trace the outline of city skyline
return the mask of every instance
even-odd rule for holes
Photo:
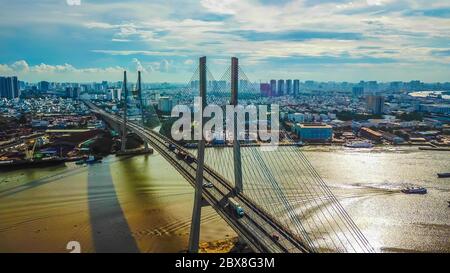
[[[9,12],[4,14],[0,21],[5,28],[0,32],[1,40],[0,75],[17,76],[25,81],[36,82],[43,80],[63,82],[119,81],[123,70],[142,71],[146,82],[184,82],[190,78],[197,65],[197,57],[207,55],[215,76],[225,70],[231,56],[238,56],[252,81],[288,78],[321,81],[346,81],[375,80],[383,82],[419,80],[426,82],[448,82],[450,71],[450,18],[450,5],[440,1],[401,1],[379,0],[355,1],[304,1],[287,0],[281,1],[259,0],[243,1],[227,0],[177,1],[177,5],[163,1],[88,1],[46,0],[38,2],[18,1],[8,4]]]

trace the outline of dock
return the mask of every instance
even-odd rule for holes
[[[145,149],[146,148],[140,148],[136,149],[132,149],[123,151],[118,151],[116,152],[116,156],[129,156],[142,155],[146,155],[153,154],[153,149],[149,148]]]
[[[420,150],[424,150],[437,151],[450,151],[450,148],[444,147],[424,147],[423,146],[419,147]]]

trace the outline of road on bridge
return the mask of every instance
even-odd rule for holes
[[[254,250],[258,252],[270,253],[301,252],[311,252],[313,251],[303,244],[298,237],[291,233],[286,227],[282,226],[279,222],[258,206],[242,193],[236,195],[230,182],[209,167],[205,165],[204,170],[204,180],[213,184],[213,188],[203,188],[202,193],[204,200],[210,204],[217,212],[249,245]],[[132,131],[146,141],[156,150],[194,187],[196,174],[197,162],[194,156],[166,137],[154,131],[133,123],[127,123],[128,130]],[[123,125],[123,121],[121,117],[106,112],[90,102],[86,101],[84,102],[97,114],[107,121],[112,122],[116,124]],[[232,196],[238,201],[245,211],[244,217],[240,218],[235,217],[226,207],[228,200]],[[169,149],[169,145],[176,145],[178,149],[190,154],[194,159],[193,163],[189,164],[185,161],[177,158],[176,153]]]

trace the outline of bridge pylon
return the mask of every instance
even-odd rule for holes
[[[124,93],[124,111],[122,132],[121,141],[121,150],[123,153],[126,149],[126,144],[127,124],[127,108],[128,108],[127,104],[128,98],[127,79],[127,74],[125,70],[124,73],[124,77],[122,89]]]
[[[142,126],[145,127],[145,120],[144,109],[142,93],[141,76],[141,71],[138,71],[138,92],[140,108],[141,112]],[[148,151],[149,149],[148,141],[147,143],[144,139],[145,151]]]
[[[195,186],[195,191],[194,204],[191,223],[188,252],[193,253],[197,253],[199,248],[200,226],[201,215],[202,201],[203,179],[204,164],[205,144],[205,140],[203,134],[203,127],[206,119],[202,118],[202,122],[200,126],[201,130],[201,134],[198,147],[197,164]],[[201,57],[199,60],[199,94],[201,99],[201,103],[197,110],[203,112],[206,106],[206,100],[207,102],[206,93],[207,86],[206,69],[206,57]]]
[[[233,124],[234,128],[233,133],[233,148],[234,168],[235,192],[238,193],[243,190],[242,173],[242,168],[241,155],[240,144],[238,138],[238,131],[237,133],[238,123],[237,113],[238,112],[234,111],[233,118]],[[231,104],[236,107],[238,104],[238,87],[239,69],[238,58],[232,56],[231,63]]]

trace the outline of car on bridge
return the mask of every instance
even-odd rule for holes
[[[213,184],[210,182],[203,182],[203,187],[206,188],[213,188]]]
[[[233,212],[233,214],[239,218],[243,217],[244,215],[244,211],[242,207],[240,205],[235,199],[230,197],[229,199],[228,197],[228,205],[229,209]]]
[[[271,237],[272,237],[274,241],[279,241],[280,237],[279,234],[274,232],[275,233],[272,233]]]
[[[176,145],[175,145],[171,143],[171,144],[168,145],[169,150],[171,151],[175,151],[176,147]]]
[[[188,153],[185,157],[185,160],[188,164],[192,164],[194,162],[194,158],[190,155]]]
[[[185,159],[187,155],[184,151],[180,150],[179,150],[176,155],[178,159],[182,160],[186,160]]]

